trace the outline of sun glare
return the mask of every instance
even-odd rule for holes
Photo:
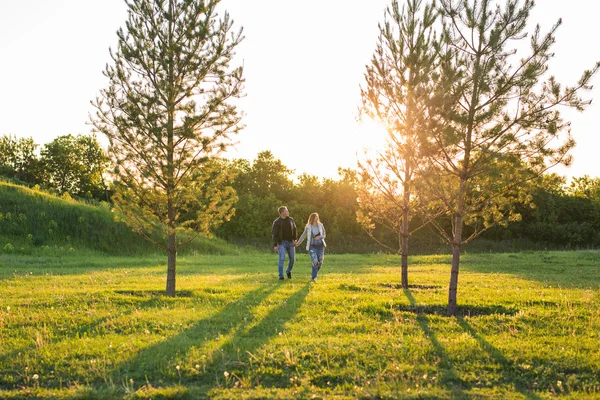
[[[385,142],[388,134],[386,128],[379,122],[372,119],[365,119],[365,120],[356,124],[356,132],[355,136],[357,139],[355,145],[357,156],[361,160],[365,153],[370,154],[381,151],[384,149]]]

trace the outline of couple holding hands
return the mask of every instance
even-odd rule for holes
[[[294,219],[289,216],[289,211],[285,205],[278,208],[279,216],[273,223],[272,228],[272,239],[275,252],[279,254],[278,271],[280,280],[284,280],[284,274],[283,270],[286,252],[288,255],[289,261],[286,275],[290,279],[295,260],[295,247],[301,244],[306,237],[307,240],[306,249],[308,250],[312,263],[312,280],[316,282],[318,274],[323,262],[324,252],[326,245],[325,241],[326,233],[324,226],[320,221],[318,213],[312,213],[302,235],[297,240],[297,228]]]

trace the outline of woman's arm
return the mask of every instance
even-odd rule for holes
[[[306,227],[299,239],[297,240],[296,244],[297,246],[301,244],[307,236],[307,232],[309,228],[310,227]]]

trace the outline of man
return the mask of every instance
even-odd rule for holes
[[[294,219],[289,216],[289,212],[286,206],[282,206],[278,208],[279,217],[273,222],[272,229],[272,238],[274,250],[279,256],[278,267],[279,279],[284,280],[283,268],[286,254],[287,252],[289,259],[289,263],[286,272],[288,279],[292,277],[291,273],[295,260],[295,244],[297,237],[297,228]]]

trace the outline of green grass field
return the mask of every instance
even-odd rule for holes
[[[318,284],[309,283],[308,256],[299,255],[292,280],[277,281],[274,255],[206,256],[180,257],[177,298],[163,297],[167,261],[163,258],[115,258],[91,253],[52,256],[0,254],[0,399],[33,398],[175,398],[417,398],[421,399],[574,398],[600,398],[600,254],[596,252],[534,252],[530,253],[464,255],[459,284],[460,317],[444,317],[450,261],[446,256],[411,257],[410,276],[411,288],[407,291],[400,289],[398,259],[391,256],[327,255]]]

